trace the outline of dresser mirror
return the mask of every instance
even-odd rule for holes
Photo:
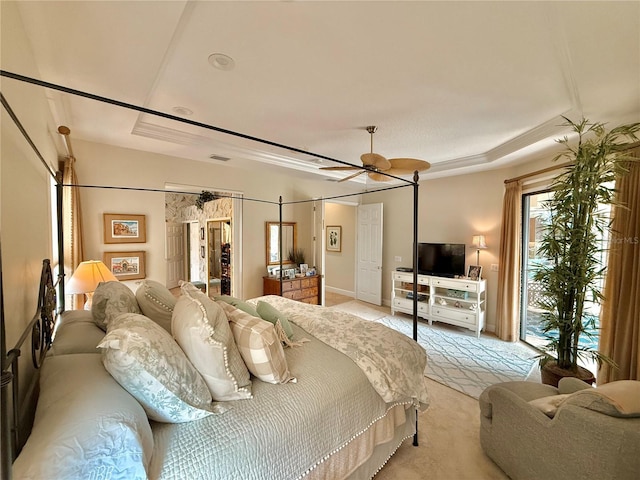
[[[279,222],[266,222],[266,257],[267,265],[279,265],[281,260],[280,243],[280,233]],[[285,264],[290,263],[288,256],[289,252],[297,248],[297,235],[296,222],[282,222],[282,250],[283,254],[282,261]]]

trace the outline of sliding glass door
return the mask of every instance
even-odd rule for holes
[[[551,215],[545,203],[552,193],[546,191],[523,194],[522,203],[523,208],[522,239],[521,290],[522,288],[520,315],[520,339],[534,346],[538,346],[547,343],[540,325],[541,315],[541,310],[538,305],[538,300],[543,293],[538,283],[533,280],[533,272],[536,266],[550,261],[539,253],[540,239],[546,226],[551,220]],[[585,304],[585,315],[593,321],[593,328],[588,329],[589,335],[581,335],[580,344],[596,349],[598,342],[600,305],[592,299]],[[607,257],[606,253],[608,239],[602,236],[599,240],[601,245],[601,265],[606,266]],[[604,279],[601,279],[600,290],[602,290]]]
[[[533,272],[536,266],[545,263],[546,259],[541,256],[538,250],[539,243],[545,225],[549,225],[550,215],[544,203],[550,196],[550,192],[537,192],[523,195],[522,203],[523,209],[521,267],[521,286],[522,290],[521,305],[520,339],[534,346],[545,343],[540,325],[541,311],[537,304],[542,293],[539,284],[533,280]]]

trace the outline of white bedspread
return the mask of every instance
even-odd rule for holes
[[[429,402],[424,377],[427,358],[426,353],[420,345],[412,339],[379,323],[368,321],[349,313],[335,311],[322,306],[306,304],[278,296],[269,295],[255,298],[247,302],[256,305],[258,301],[265,301],[281,312],[287,315],[291,321],[325,343],[350,357],[363,371],[372,385],[385,402],[405,401],[410,398],[417,408],[426,409]]]

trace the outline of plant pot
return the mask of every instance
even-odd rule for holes
[[[565,377],[574,377],[591,385],[595,382],[595,375],[587,369],[579,366],[577,371],[569,370],[558,367],[556,362],[552,361],[547,363],[541,367],[541,377],[542,383],[556,387],[557,387],[560,380]]]

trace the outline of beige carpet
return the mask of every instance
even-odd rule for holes
[[[418,424],[419,432],[418,436],[419,446],[413,447],[413,438],[407,439],[376,476],[374,480],[488,480],[509,478],[482,452],[479,437],[480,422],[478,401],[475,399],[425,377],[430,397],[430,407],[420,414]],[[340,309],[373,320],[390,314],[389,307],[379,307],[336,294],[327,294],[325,300],[326,306],[341,305]]]

